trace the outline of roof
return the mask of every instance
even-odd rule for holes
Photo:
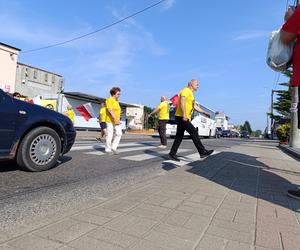
[[[63,93],[66,97],[70,97],[76,99],[85,101],[89,101],[99,103],[99,104],[105,101],[107,99],[105,98],[104,98],[88,94],[79,92],[63,92]],[[131,104],[120,102],[120,105],[124,107],[140,107],[140,105]]]
[[[20,49],[7,44],[0,42],[0,45],[2,45],[15,50],[20,51],[22,50]]]
[[[63,76],[56,73],[52,72],[39,68],[37,68],[37,67],[26,64],[19,62],[16,63],[19,65],[21,65],[27,67],[31,67],[31,68],[46,72],[46,73],[53,74],[60,77],[64,77]]]

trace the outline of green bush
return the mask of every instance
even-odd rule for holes
[[[283,124],[279,126],[276,132],[278,137],[280,141],[287,141],[289,139],[290,131],[291,127],[290,124]]]

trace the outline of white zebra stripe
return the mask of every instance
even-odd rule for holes
[[[169,160],[162,162],[165,163],[169,163],[173,164],[177,166],[184,166],[195,161],[202,161],[206,159],[207,158],[200,158],[200,157],[199,153],[196,153],[181,157],[177,157],[181,160],[178,162],[173,160]],[[211,156],[220,153],[219,151],[214,151],[212,155],[211,153]]]
[[[146,152],[142,154],[134,155],[120,158],[123,159],[133,161],[142,161],[151,159],[157,157],[161,156],[166,155],[168,154],[170,150],[166,150],[162,151],[156,151]],[[190,151],[190,149],[179,149],[178,152],[181,152],[179,153]]]
[[[71,148],[71,151],[77,151],[86,150],[101,149],[105,148],[105,145],[103,144],[91,144],[93,145],[81,146],[76,146]],[[141,143],[122,143],[124,144],[119,144],[119,147],[138,146],[144,145]],[[150,146],[152,143],[150,144],[149,142]]]
[[[142,146],[140,147],[134,147],[119,149],[117,150],[119,154],[120,153],[135,151],[144,150],[156,148],[155,146]],[[107,154],[103,151],[92,151],[90,152],[86,152],[83,154],[96,155],[103,155]]]

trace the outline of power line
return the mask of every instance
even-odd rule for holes
[[[22,52],[23,53],[29,53],[37,51],[51,48],[66,44],[83,38],[94,34],[110,28],[126,20],[135,16],[152,8],[168,0],[162,0],[160,1],[155,3],[147,7],[121,19],[115,22],[110,24],[91,32],[85,34],[68,40],[58,43],[53,44],[46,46],[34,49],[27,50]]]

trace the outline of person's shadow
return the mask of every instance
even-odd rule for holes
[[[269,166],[261,162],[255,157],[243,154],[230,152],[223,152],[216,155],[213,155],[201,161],[198,161],[188,164],[191,168],[187,169],[186,171],[205,178],[234,191],[267,201],[290,209],[296,211],[300,209],[300,201],[291,198],[287,196],[287,190],[299,188],[294,184],[278,174],[288,176],[300,178],[300,169],[295,171],[269,167]],[[168,163],[163,165],[163,169],[170,170],[176,167],[173,163]]]

